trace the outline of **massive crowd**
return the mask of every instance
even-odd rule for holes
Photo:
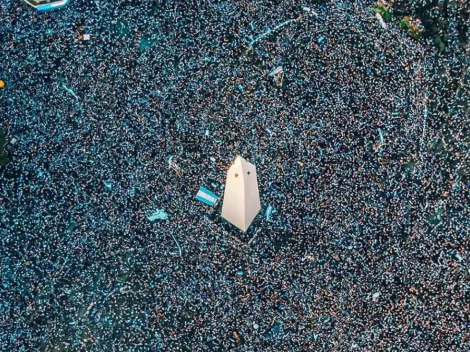
[[[0,349],[7,351],[230,351],[396,351],[464,351],[469,349],[468,184],[457,166],[466,152],[468,125],[461,89],[447,92],[448,100],[435,102],[455,74],[446,68],[455,60],[465,67],[465,58],[434,58],[433,48],[410,38],[396,26],[382,27],[364,2],[338,1],[321,5],[289,1],[198,1],[191,5],[169,1],[74,1],[60,11],[37,15],[19,1],[8,0],[0,2],[1,76],[7,86],[0,92],[1,128],[18,140],[11,153],[12,162],[0,170]],[[237,153],[256,165],[263,210],[245,234],[221,220],[219,212],[193,199],[200,185],[222,195],[226,169]],[[159,208],[170,214],[167,220],[148,221],[147,216]],[[456,108],[454,119],[443,122],[438,116],[446,109]],[[282,85],[268,74],[282,66]],[[78,36],[90,33],[91,41],[79,41]],[[268,218],[264,213],[269,205],[275,210]]]

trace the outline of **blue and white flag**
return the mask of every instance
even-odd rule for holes
[[[200,188],[196,196],[196,199],[208,205],[213,206],[214,206],[217,201],[220,197],[218,196],[204,187],[200,187]]]

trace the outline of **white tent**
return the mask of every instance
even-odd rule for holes
[[[239,156],[238,156],[228,170],[224,195],[222,211],[222,217],[243,231],[246,231],[260,210],[261,209],[260,202],[256,170],[255,166]]]

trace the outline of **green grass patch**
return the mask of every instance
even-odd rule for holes
[[[399,24],[400,28],[405,29],[403,30],[408,30],[410,28],[409,23],[409,22],[403,19],[402,19]]]

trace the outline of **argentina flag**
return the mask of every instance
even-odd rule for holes
[[[200,188],[196,196],[196,199],[208,205],[213,206],[214,206],[217,201],[220,197],[218,196],[204,187],[200,187]]]

